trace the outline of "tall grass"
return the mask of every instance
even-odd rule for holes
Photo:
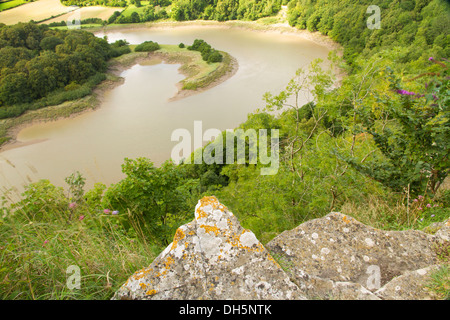
[[[48,180],[42,180],[27,186],[21,200],[11,205],[0,207],[0,299],[90,299],[110,299],[122,284],[136,271],[148,266],[161,251],[161,243],[157,244],[149,239],[135,213],[114,211],[103,208],[105,204],[100,200],[106,187],[98,184],[81,197],[76,197],[76,187],[82,189],[83,183],[77,184],[73,181],[68,196],[62,188],[53,186]],[[410,228],[421,229],[434,223],[444,221],[450,217],[450,190],[444,190],[440,196],[433,199],[425,198],[404,200],[401,196],[386,198],[378,196],[369,196],[365,201],[344,203],[338,210],[364,223],[380,229],[397,230]],[[436,275],[430,288],[444,298],[448,298],[448,269]],[[73,273],[69,269],[72,265],[78,267],[80,272],[80,288],[70,286]],[[441,255],[448,263],[448,247],[444,247]]]
[[[388,230],[423,229],[432,224],[442,222],[450,218],[450,208],[448,204],[450,197],[450,190],[447,190],[439,196],[432,198],[420,196],[416,199],[412,198],[408,199],[407,195],[398,195],[392,194],[391,196],[383,198],[379,196],[372,195],[359,202],[346,202],[340,207],[339,211],[353,217],[361,222],[376,228]]]
[[[126,231],[121,224],[121,220],[133,218],[127,213],[120,213],[116,215],[106,214],[102,211],[93,209],[85,202],[70,205],[69,200],[64,196],[63,191],[44,182],[39,182],[25,192],[25,199],[9,208],[3,208],[3,213],[0,219],[0,299],[109,299],[131,274],[140,269],[149,265],[161,249],[147,242],[144,237],[140,236],[140,231],[137,227]],[[74,288],[67,284],[74,272],[68,272],[69,266],[78,266],[80,271],[80,289]],[[47,198],[41,198],[44,188]]]

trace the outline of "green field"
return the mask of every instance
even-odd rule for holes
[[[0,2],[0,11],[1,11],[13,8],[21,5],[27,3],[27,1],[23,0],[12,0],[8,1]]]
[[[130,4],[122,13],[122,15],[126,17],[131,16],[131,15],[133,12],[137,12],[139,14],[143,14],[146,6],[148,3],[148,1],[141,1],[141,7],[137,7],[134,5]]]

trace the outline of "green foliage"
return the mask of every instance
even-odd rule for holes
[[[251,115],[242,126],[246,128],[280,128],[280,168],[276,176],[261,176],[253,165],[226,165],[220,173],[229,177],[229,184],[214,193],[237,214],[245,227],[250,228],[264,243],[283,231],[294,227],[306,220],[322,216],[333,210],[343,210],[361,220],[388,229],[401,229],[414,226],[420,228],[433,222],[445,221],[450,215],[444,192],[442,198],[436,198],[434,194],[448,174],[449,126],[448,105],[448,72],[444,62],[433,60],[434,65],[422,63],[407,83],[400,81],[398,67],[394,61],[402,57],[402,51],[395,55],[387,51],[368,59],[355,60],[358,67],[354,73],[345,79],[340,87],[333,89],[331,75],[321,70],[318,62],[313,63],[308,71],[299,70],[284,90],[275,95],[268,93],[264,96],[267,111],[286,110],[277,116],[261,113]],[[299,97],[305,94],[315,101],[302,106],[298,105]],[[422,194],[423,204],[414,202],[412,197]],[[411,95],[405,88],[417,90],[418,94]],[[367,207],[368,198],[373,205]]]
[[[27,110],[49,105],[84,96],[90,93],[93,86],[103,80],[106,69],[106,61],[127,51],[126,47],[110,46],[105,39],[99,38],[88,32],[77,30],[69,31],[51,30],[45,25],[37,25],[33,23],[20,23],[12,26],[0,26],[0,118],[17,116]],[[78,90],[63,90],[68,84],[79,84]]]
[[[80,20],[80,24],[82,25],[87,24],[100,24],[102,25],[107,24],[107,21],[105,21],[99,18],[88,18]],[[65,27],[67,26],[67,22],[63,20],[59,22],[52,22],[47,25],[50,27]],[[120,12],[119,13],[120,15]]]
[[[189,181],[185,181],[180,170],[171,162],[166,162],[158,168],[154,167],[153,163],[148,159],[144,158],[140,158],[133,160],[125,158],[125,162],[122,166],[122,171],[126,174],[126,178],[106,190],[103,200],[105,207],[115,208],[121,212],[129,212],[133,219],[138,222],[141,228],[148,230],[147,236],[151,238],[155,243],[159,243],[168,244],[176,229],[190,212],[188,202],[190,194],[189,189]]]
[[[37,222],[48,222],[56,219],[59,221],[66,221],[68,214],[68,200],[65,196],[62,188],[53,186],[48,180],[41,180],[27,186],[23,194],[23,199],[11,206],[14,211],[20,211],[22,218]],[[53,215],[56,211],[58,215]]]
[[[76,81],[73,81],[63,88],[53,91],[46,96],[38,100],[27,103],[16,104],[12,106],[0,107],[0,119],[7,118],[16,117],[28,110],[34,110],[49,106],[61,104],[66,101],[75,100],[91,94],[93,88],[102,81],[106,79],[106,75],[102,73],[98,73],[87,79],[83,85],[78,85]],[[0,95],[2,94],[0,90]]]
[[[115,22],[120,15],[121,13],[120,11],[116,11],[108,18],[107,22],[110,24]]]
[[[438,299],[446,300],[450,300],[450,269],[447,264],[443,264],[437,271],[432,273],[429,283],[426,288],[436,294]],[[450,249],[447,245],[447,258],[446,262],[448,262],[448,256],[450,253]]]
[[[75,203],[80,202],[84,194],[84,190],[83,190],[85,183],[85,178],[83,178],[81,174],[78,171],[65,178],[65,182],[69,185],[69,193],[72,197],[72,199]]]
[[[3,213],[0,218],[0,299],[36,300],[61,299],[110,299],[117,290],[133,272],[151,263],[161,249],[146,242],[140,235],[141,231],[132,227],[127,230],[123,228],[121,222],[128,216],[121,213],[107,214],[97,208],[103,191],[102,187],[97,187],[86,194],[86,200],[82,199],[75,204],[65,197],[63,190],[52,185],[45,179],[27,187],[23,195],[23,200],[10,207],[3,207]],[[70,274],[66,274],[69,266],[80,267],[80,288],[71,290],[67,286],[66,282]]]
[[[80,6],[89,6],[98,5],[114,7],[126,7],[127,5],[127,1],[125,0],[61,0],[61,3],[67,6],[75,5]]]
[[[221,0],[217,1],[201,0],[190,1],[182,0],[174,0],[172,3],[172,8],[170,17],[177,21],[192,20],[200,19],[224,21],[229,20],[256,20],[260,18],[270,16],[276,14],[281,8],[281,1],[275,0],[262,1],[248,0]]]
[[[372,134],[375,143],[384,156],[361,165],[358,160],[349,158],[345,159],[355,168],[396,191],[408,190],[414,194],[423,194],[427,190],[434,194],[449,173],[450,163],[449,156],[450,144],[450,114],[448,68],[443,62],[438,62],[442,70],[436,73],[419,93],[406,90],[398,77],[394,75],[393,69],[388,68],[386,74],[389,84],[389,89],[394,92],[394,96],[387,95],[383,92],[371,92],[383,110],[383,117],[378,116],[376,111],[366,109],[358,110],[358,115],[363,119],[362,130]],[[427,75],[424,73],[414,78],[421,78]]]
[[[312,31],[319,31],[323,34],[327,35],[344,46],[344,57],[351,64],[360,53],[367,55],[373,50],[399,46],[408,48],[409,55],[416,55],[418,46],[421,50],[432,49],[431,55],[438,57],[450,56],[450,48],[447,43],[450,29],[450,7],[448,3],[442,0],[420,1],[401,1],[387,0],[380,4],[369,1],[350,0],[340,1],[334,1],[320,0],[316,1],[302,0],[294,0],[289,2],[288,9],[288,20],[291,26]],[[381,28],[372,30],[367,27],[366,22],[370,15],[366,13],[368,6],[376,4],[381,8]]]
[[[207,43],[203,40],[199,39],[195,39],[192,45],[187,47],[188,50],[198,51],[201,53],[202,57],[203,60],[210,63],[221,62],[223,61],[223,56],[218,51],[214,49]]]
[[[183,0],[150,0],[145,6],[138,0],[133,0],[129,3],[140,9],[129,15],[116,12],[108,19],[108,23],[135,23],[162,19],[171,18],[177,21],[194,20],[198,19],[223,21],[239,19],[240,20],[256,20],[265,17],[277,14],[281,8],[281,0],[221,0],[217,1],[205,0],[195,0],[191,1]],[[70,5],[74,4],[79,6],[101,4],[101,5],[126,7],[126,1],[110,0],[96,0],[92,1],[82,0],[62,0],[63,4]],[[166,12],[167,7],[169,8]]]
[[[150,41],[146,41],[136,46],[134,50],[137,52],[147,52],[159,50],[160,48],[159,44],[156,42]]]
[[[213,63],[222,62],[223,58],[223,56],[216,50],[212,50],[207,57],[207,62]]]
[[[122,56],[120,55],[126,54],[131,52],[131,50],[129,47],[129,43],[124,40],[118,40],[111,44],[111,45],[113,53],[112,55],[115,57]]]

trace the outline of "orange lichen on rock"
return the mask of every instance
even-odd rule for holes
[[[217,199],[216,197],[212,196],[208,197],[203,197],[203,198],[199,200],[199,204],[197,208],[196,209],[196,218],[197,220],[208,217],[208,212],[205,212],[204,208],[209,206],[211,209],[211,211],[216,210],[220,210],[224,212],[228,210],[226,206],[222,205]]]
[[[267,257],[268,259],[268,260],[272,262],[279,268],[281,268],[281,267],[277,261],[276,261],[269,253]]]
[[[218,227],[214,226],[204,225],[200,225],[200,229],[201,228],[205,229],[205,232],[209,233],[211,232],[215,234],[217,236],[219,235],[220,231]]]
[[[289,280],[276,262],[269,254],[252,231],[242,227],[236,217],[214,197],[205,197],[197,203],[195,210],[195,219],[177,229],[172,242],[151,264],[151,268],[141,270],[131,277],[115,296],[118,300],[123,296],[135,299],[184,299],[192,296],[196,299],[235,298],[239,299],[257,296],[262,299],[266,297],[275,298],[289,298],[297,292],[291,288],[285,289],[280,286],[278,280],[281,276],[283,285]],[[235,270],[237,274],[230,277],[228,270]],[[257,290],[251,289],[255,285],[259,285]],[[273,279],[272,275],[278,275],[277,279]],[[244,275],[244,279],[234,278]],[[266,276],[269,271],[270,277]]]
[[[142,278],[148,274],[148,273],[152,271],[152,269],[150,268],[146,268],[142,269],[134,274],[132,277],[133,280],[138,280]]]
[[[146,292],[146,295],[151,296],[156,294],[157,292],[158,294],[158,291],[153,289],[149,290]]]
[[[167,270],[164,270],[164,271],[156,273],[155,276],[157,278],[162,277],[160,276],[165,276],[167,274]]]
[[[350,218],[349,220],[348,218],[345,214],[343,217],[343,221],[347,224],[351,222]]]
[[[147,286],[145,283],[139,283],[139,286],[142,287],[140,288],[144,290]]]
[[[240,243],[239,237],[237,235],[233,235],[229,237],[226,242],[231,244],[232,247],[239,247]]]
[[[219,204],[218,200],[214,197],[203,197],[203,198],[199,200],[200,204],[196,211],[196,219],[207,218],[209,214],[202,209],[203,208],[210,205],[212,209],[218,208]]]
[[[197,215],[196,218],[197,220],[202,218],[206,218],[208,215],[208,214],[199,208],[196,211]]]
[[[239,234],[234,234],[228,237],[227,241],[226,242],[230,244],[233,247],[246,250],[250,252],[263,252],[265,249],[263,245],[258,241],[249,246],[248,245],[244,245],[241,240],[241,236],[247,233],[251,233],[252,232],[246,229],[242,229],[244,230]]]
[[[174,259],[172,257],[168,256],[164,264],[165,264],[165,267],[167,270],[174,261]]]
[[[182,228],[178,228],[173,239],[171,250],[175,249],[177,246],[178,242],[184,238],[185,236],[185,234]]]

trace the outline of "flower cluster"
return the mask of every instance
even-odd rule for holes
[[[420,94],[413,92],[405,90],[397,90],[396,92],[399,94],[403,95],[414,96],[418,98],[423,97],[424,97],[424,94]]]
[[[103,214],[107,214],[118,215],[119,213],[119,211],[117,210],[104,209],[102,212]],[[78,206],[78,204],[74,202],[73,202],[69,204],[69,209],[72,210],[76,209]],[[82,216],[79,216],[78,220],[81,221],[85,218],[85,215],[80,215]]]
[[[115,210],[116,211],[112,211],[109,209],[104,209],[103,212],[104,214],[108,214],[112,213],[110,214],[115,215],[119,214],[119,211]]]
[[[73,202],[69,204],[69,208],[71,209],[75,209],[77,206],[78,205],[74,202]]]
[[[426,96],[423,94],[421,94],[401,89],[395,91],[401,95],[407,96],[411,96],[414,98],[420,98]],[[429,57],[428,60],[445,68],[447,68],[446,64],[445,64],[440,61],[435,60],[433,57]],[[414,78],[413,79],[419,78],[431,74],[429,73],[424,73]],[[433,100],[438,100],[438,97],[434,94],[432,94]],[[430,83],[426,82],[428,83],[425,83],[425,88],[427,89]],[[430,73],[435,76],[436,73]],[[449,60],[443,59],[447,61]],[[437,75],[439,75],[439,73],[437,73]]]
[[[411,208],[417,212],[419,219],[420,223],[425,221],[423,220],[430,221],[430,218],[435,218],[437,211],[433,210],[440,207],[440,205],[436,203],[433,203],[433,200],[426,200],[424,196],[420,195],[417,198],[413,199],[411,204]]]
[[[437,207],[440,205],[436,204],[432,205],[431,203],[428,203],[425,205],[425,200],[424,196],[420,195],[415,199],[413,200],[413,204],[414,203],[418,205],[417,210],[421,211],[425,209],[421,206],[424,206],[427,208]]]
[[[407,91],[408,90],[397,90],[397,93],[404,95],[416,95],[416,93]]]

